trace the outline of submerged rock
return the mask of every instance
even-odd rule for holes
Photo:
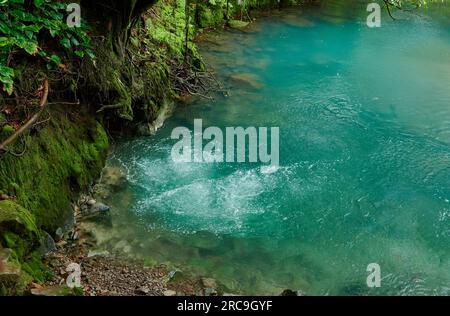
[[[246,27],[251,23],[249,22],[238,20],[230,20],[229,22],[228,20],[228,25],[232,28],[236,28],[241,29]]]
[[[262,89],[264,85],[261,83],[260,79],[257,75],[250,73],[238,73],[236,74],[232,74],[230,77],[234,84],[239,86],[245,89],[248,88],[256,90],[258,90]]]
[[[102,199],[106,199],[110,197],[113,193],[119,192],[126,187],[127,179],[127,173],[125,169],[120,167],[112,166],[108,166],[103,169],[100,180],[94,187],[94,195]]]
[[[123,187],[126,183],[127,181],[126,175],[127,176],[126,170],[122,168],[109,166],[109,167],[104,168],[103,172],[102,173],[101,180],[102,184],[104,184],[114,189],[119,189]]]

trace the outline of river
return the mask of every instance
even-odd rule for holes
[[[144,137],[120,142],[107,163],[127,169],[127,187],[105,202],[113,206],[114,227],[103,244],[117,250],[127,241],[129,254],[154,262],[169,262],[176,266],[188,266],[202,274],[215,277],[232,292],[251,294],[278,294],[288,288],[314,295],[415,295],[450,294],[450,5],[442,5],[412,14],[400,14],[395,22],[383,12],[381,28],[366,27],[366,3],[330,1],[320,7],[292,9],[258,20],[244,32],[232,30],[208,34],[208,40],[200,44],[205,61],[217,74],[228,92],[216,94],[214,100],[195,99],[179,106],[154,137]],[[171,157],[171,150],[176,141],[170,138],[173,128],[183,126],[193,129],[194,119],[202,119],[204,127],[280,127],[280,167],[269,172],[263,163],[175,163]],[[368,266],[373,262],[381,267],[381,288],[369,288],[366,283]]]

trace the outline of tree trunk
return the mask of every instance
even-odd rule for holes
[[[124,56],[130,35],[131,29],[139,19],[140,14],[157,2],[157,0],[100,0],[95,1],[91,0],[82,0],[81,3],[83,9],[82,13],[86,15],[89,20],[94,20],[101,23],[101,27],[110,35],[112,47],[117,54],[121,56]]]

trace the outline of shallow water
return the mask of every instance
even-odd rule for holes
[[[154,138],[139,138],[121,143],[109,161],[109,165],[125,167],[128,172],[128,186],[106,201],[114,207],[114,228],[104,243],[117,250],[127,242],[129,252],[136,256],[190,266],[201,273],[219,278],[232,292],[255,294],[278,294],[285,288],[299,289],[309,294],[370,295],[450,294],[450,30],[448,6],[393,21],[384,15],[380,29],[369,29],[365,24],[365,6],[331,1],[325,6],[284,12],[281,16],[261,19],[246,32],[233,31],[209,35],[202,48],[207,63],[214,68],[229,91],[228,96],[217,95],[214,101],[196,100],[179,107]],[[280,126],[280,168],[275,172],[268,172],[259,164],[203,164],[173,163],[170,154],[174,141],[169,138],[172,128],[179,126],[193,127],[194,118],[202,118],[204,126]],[[371,262],[381,265],[382,285],[380,289],[368,289],[366,268]],[[246,84],[230,79],[237,76],[248,78]]]

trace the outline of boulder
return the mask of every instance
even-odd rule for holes
[[[92,199],[88,199],[86,202],[82,203],[80,209],[80,213],[82,220],[87,220],[96,222],[104,224],[108,226],[112,226],[112,221],[110,211],[110,207],[105,204],[96,201]]]
[[[33,280],[26,272],[22,271],[13,250],[5,248],[0,248],[0,296],[9,295],[22,295],[25,290],[27,285]]]
[[[43,231],[42,234],[40,241],[40,246],[38,250],[38,252],[42,257],[46,257],[56,251],[56,245],[54,240],[47,232]]]
[[[38,230],[36,225],[34,216],[27,210],[16,203],[10,200],[2,200],[0,203],[0,236],[7,232],[11,232],[16,234],[24,238],[31,239],[35,239],[38,235]]]
[[[228,23],[229,27],[234,28],[240,29],[245,28],[250,24],[249,22],[238,20],[229,20]]]
[[[0,288],[3,286],[7,288],[11,288],[17,283],[20,278],[21,274],[21,270],[18,264],[14,262],[12,256],[14,251],[10,249],[0,249]]]

